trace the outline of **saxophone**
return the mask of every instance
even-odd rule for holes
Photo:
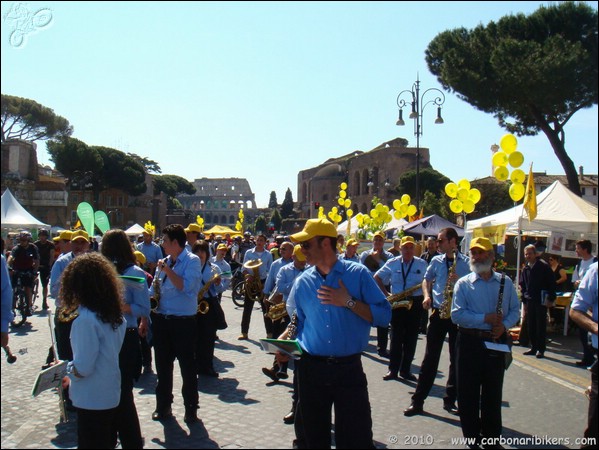
[[[455,249],[453,252],[453,263],[448,270],[447,279],[443,294],[444,299],[439,309],[439,317],[442,319],[448,319],[451,317],[452,301],[454,284],[451,280],[452,275],[456,272],[457,258],[457,252]]]
[[[270,304],[270,306],[264,316],[270,319],[274,322],[282,319],[288,315],[286,308],[286,304],[283,300],[283,294],[276,290],[266,299],[266,302]]]
[[[58,321],[63,323],[67,323],[71,322],[79,316],[78,306],[73,309],[68,309],[64,306],[62,306],[56,309],[56,317]]]
[[[387,299],[391,305],[392,309],[407,308],[405,309],[410,310],[413,304],[413,299],[406,299],[409,297],[416,291],[422,287],[422,282],[418,284],[398,293],[390,295]]]
[[[198,304],[197,313],[204,315],[208,313],[210,308],[207,300],[204,300],[204,296],[209,290],[212,285],[220,276],[220,273],[215,273],[204,285],[199,292],[197,298]]]
[[[152,283],[153,290],[154,294],[150,298],[150,304],[152,312],[156,312],[159,306],[161,295],[161,289],[162,281],[160,277],[162,269],[156,273]]]

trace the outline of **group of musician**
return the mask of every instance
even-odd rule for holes
[[[299,293],[310,291],[325,307],[326,315],[340,307],[348,311],[335,318],[365,329],[377,326],[377,354],[390,360],[383,379],[415,383],[415,392],[403,415],[410,417],[424,412],[423,405],[435,381],[445,338],[449,337],[449,367],[443,406],[450,414],[459,415],[465,437],[499,437],[501,430],[501,395],[505,354],[484,342],[499,343],[518,319],[518,301],[512,281],[500,276],[492,270],[494,251],[489,241],[483,238],[474,239],[470,247],[470,258],[458,250],[459,238],[455,228],[445,228],[427,242],[427,251],[416,257],[417,244],[411,236],[398,237],[390,251],[384,250],[385,236],[381,231],[372,236],[372,248],[357,254],[358,241],[351,238],[341,247],[326,219],[309,220],[304,230],[288,239],[281,237],[270,250],[265,235],[248,236],[212,247],[195,224],[165,226],[160,245],[154,243],[150,234],[136,247],[143,255],[145,271],[137,266],[133,249],[123,231],[111,230],[102,238],[101,253],[113,263],[120,276],[150,280],[149,284],[126,280],[122,311],[127,326],[118,362],[121,370],[121,394],[115,412],[120,422],[119,432],[123,448],[140,448],[143,444],[132,393],[133,383],[140,376],[142,363],[141,342],[151,330],[157,376],[156,407],[151,419],[162,420],[172,416],[174,360],[178,360],[183,383],[182,392],[186,424],[199,421],[198,375],[218,377],[213,363],[221,294],[228,286],[231,267],[224,257],[243,265],[246,288],[239,340],[248,340],[252,312],[258,301],[267,338],[288,338],[291,317],[297,317],[298,343],[312,346],[293,366],[322,368],[321,363],[341,366],[357,363],[367,339],[352,344],[352,355],[343,354],[347,345],[340,341],[331,343],[332,352],[327,352],[325,344],[319,342],[322,332],[313,329],[310,319],[329,324],[327,317],[313,318],[315,311]],[[66,310],[61,303],[61,275],[74,259],[86,252],[90,242],[87,234],[79,229],[68,236],[70,248],[55,261],[50,278],[50,288],[57,307],[55,326],[58,359],[77,361],[69,340],[72,325],[77,319],[77,312]],[[295,423],[297,446],[309,448],[323,443],[312,431],[313,420],[305,417],[311,402],[305,397],[303,415],[299,413],[302,397],[319,392],[310,387],[310,370],[298,378],[295,368],[291,411],[284,418],[284,423]],[[417,378],[411,370],[423,317],[428,318],[425,355]],[[278,353],[271,367],[262,368],[263,373],[275,382],[288,378],[288,359]],[[344,275],[330,286],[336,270],[358,278],[342,283]],[[368,280],[369,289],[357,284],[353,295],[353,283],[365,276]],[[347,442],[352,433],[346,426],[348,435],[338,437],[338,443]],[[362,408],[369,403],[365,384],[363,398]],[[362,379],[360,362],[355,376]],[[344,331],[336,339],[350,339]],[[387,348],[389,332],[391,337],[389,352]],[[314,331],[317,340],[310,344]],[[382,305],[380,298],[389,297]]]

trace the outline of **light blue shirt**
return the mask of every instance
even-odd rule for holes
[[[575,294],[574,299],[572,303],[571,308],[586,314],[590,310],[592,310],[592,317],[594,322],[598,322],[598,263],[596,262],[591,265],[582,279],[578,289]],[[598,336],[595,334],[591,334],[592,344],[593,348],[598,349]]]
[[[173,269],[184,281],[182,290],[178,290],[168,278],[163,270],[157,275],[161,281],[161,296],[156,313],[179,316],[191,316],[196,314],[197,310],[197,296],[202,285],[201,262],[199,257],[183,249],[177,258]],[[154,286],[150,288],[150,296],[153,296]],[[171,264],[171,258],[166,259],[166,264]]]
[[[71,382],[69,393],[71,400],[76,407],[93,410],[106,410],[118,406],[120,399],[121,376],[119,366],[119,355],[124,338],[127,325],[125,320],[117,329],[113,329],[112,324],[102,322],[95,313],[81,305],[78,310],[79,314],[72,324],[70,339],[73,352],[73,361],[68,364],[67,372]],[[73,365],[81,377],[77,377],[72,371]]]
[[[146,258],[146,264],[151,263],[157,263],[159,259],[163,258],[162,250],[159,245],[153,242],[146,244],[144,242],[137,244],[137,250],[143,253]]]
[[[268,276],[264,285],[263,293],[268,295],[272,292],[275,287],[277,276],[282,267],[287,265],[293,262],[292,258],[287,259],[279,258],[273,262],[269,271]]]
[[[9,324],[13,320],[14,316],[12,310],[12,301],[13,295],[10,277],[6,260],[3,254],[1,257],[1,319],[1,332],[7,333]]]
[[[297,338],[302,348],[312,355],[341,357],[360,353],[368,347],[371,326],[387,326],[391,318],[391,306],[368,270],[362,265],[338,259],[330,273],[323,277],[314,266],[307,269],[297,279],[288,298],[296,305],[298,323],[297,330]],[[323,285],[338,289],[340,279],[352,297],[370,306],[373,322],[369,323],[348,308],[322,304],[317,297],[317,290]]]
[[[387,251],[383,250],[381,259],[382,260],[378,261],[379,267],[377,270],[372,271],[368,270],[370,271],[372,275],[374,275],[378,269],[382,268],[386,262],[394,257],[394,255]],[[366,265],[365,263],[367,258],[374,252],[374,249],[370,249],[361,253],[359,257],[359,260],[361,264]]]
[[[397,256],[387,261],[383,267],[376,272],[375,276],[379,277],[385,286],[391,284],[391,293],[393,294],[402,292],[409,288],[422,283],[427,267],[426,261],[417,257],[413,257],[410,263],[403,263],[403,256]],[[412,295],[417,296],[423,295],[421,289],[417,289]]]
[[[220,274],[221,272],[220,268],[216,265],[207,262],[205,265],[201,266],[201,285],[200,290],[210,281],[215,274]],[[221,286],[217,286],[213,283],[205,294],[204,294],[203,298],[216,297],[218,293],[222,292]]]
[[[131,308],[131,312],[124,315],[129,328],[137,328],[137,319],[143,317],[149,317],[150,311],[150,298],[146,280],[145,272],[137,266],[133,265],[125,270],[123,275],[130,276],[140,277],[144,279],[144,283],[140,283],[124,279],[125,291],[124,300]]]
[[[471,273],[459,279],[454,288],[451,316],[453,322],[461,327],[485,330],[491,330],[491,325],[484,322],[485,315],[489,313],[496,313],[502,274],[493,271],[493,276],[488,280],[484,280],[477,274]],[[520,316],[520,305],[514,284],[510,278],[506,276],[502,300],[503,324],[507,330],[516,324]]]
[[[443,302],[444,298],[443,294],[445,289],[449,267],[452,265],[447,260],[446,254],[434,256],[427,268],[424,278],[429,282],[434,280],[432,291],[432,299],[433,303],[432,307],[439,308]],[[462,277],[470,273],[469,258],[458,252],[457,255],[456,272],[458,277]]]
[[[68,265],[75,257],[73,252],[69,252],[60,256],[55,262],[51,269],[50,282],[50,294],[55,300],[56,309],[57,307],[58,309],[61,305],[59,294],[61,285],[61,280],[62,274]]]
[[[259,268],[259,276],[261,280],[265,280],[267,278],[270,268],[273,263],[273,259],[272,255],[268,250],[264,250],[260,256],[256,251],[254,247],[246,251],[244,257],[243,262],[244,264],[249,261],[258,259],[262,260],[262,264]],[[244,268],[244,272],[247,273],[253,274],[252,271]]]
[[[224,291],[229,288],[231,281],[231,277],[232,277],[230,264],[226,260],[222,259],[217,261],[216,257],[212,257],[210,260],[211,263],[219,268],[221,272],[220,273],[226,275],[221,276],[221,284],[216,288],[219,293],[224,292]]]

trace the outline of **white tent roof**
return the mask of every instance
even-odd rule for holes
[[[522,216],[521,229],[526,232],[555,231],[553,232],[597,234],[598,228],[598,207],[577,196],[557,180],[537,196],[537,217],[529,224],[528,215],[521,204],[499,213],[483,218],[467,222],[467,231],[471,232],[476,228],[506,225],[506,232],[517,233],[518,227],[518,219]]]
[[[143,233],[144,232],[144,228],[138,224],[136,223],[126,230],[125,231],[126,234],[130,236],[134,236],[133,235],[137,236]]]
[[[27,211],[12,194],[8,188],[7,188],[1,197],[1,222],[3,228],[13,228],[20,227],[24,228],[29,227],[48,227],[49,225],[38,220]]]

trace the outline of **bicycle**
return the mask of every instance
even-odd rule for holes
[[[26,276],[34,276],[29,272],[17,272],[15,279],[16,281],[13,291],[13,307],[12,307],[14,318],[12,324],[15,327],[19,327],[27,321],[27,318],[30,314],[27,302],[27,298],[23,284],[23,278]]]
[[[242,266],[240,266],[233,272],[232,281],[231,279],[232,292],[231,297],[233,302],[236,306],[243,307],[245,298],[245,280]]]

